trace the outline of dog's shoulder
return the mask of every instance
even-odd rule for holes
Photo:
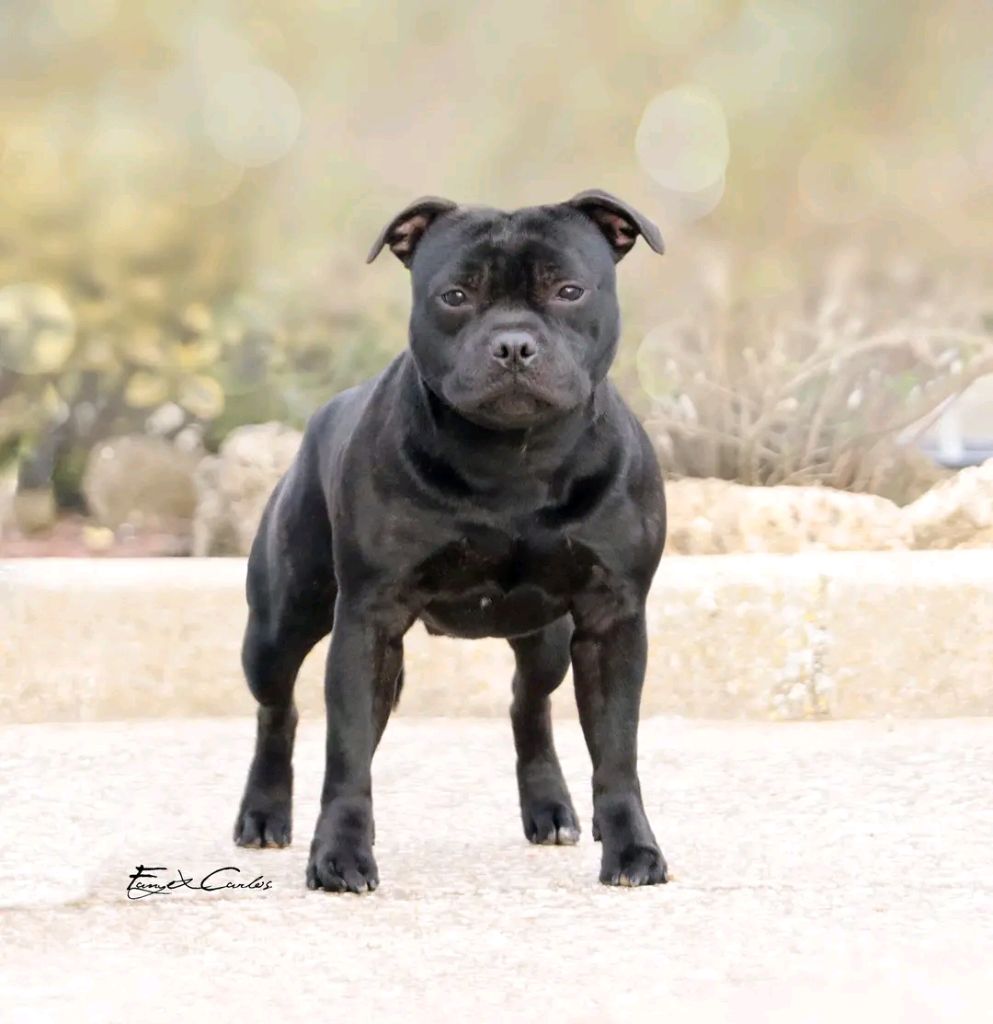
[[[597,486],[597,501],[591,501],[589,511],[572,526],[573,534],[587,544],[603,564],[621,566],[623,573],[634,573],[636,567],[656,564],[664,543],[666,524],[663,479],[654,447],[640,421],[613,385],[607,382],[603,394],[599,398],[593,433],[583,450],[582,475],[578,475],[573,490],[584,488],[592,493],[594,482]]]
[[[390,396],[395,393],[407,357],[405,353],[396,358],[378,375],[336,394],[311,415],[304,432],[301,455],[311,460],[321,478],[326,479],[333,472],[356,433],[374,433],[377,425],[382,423],[394,403]]]
[[[609,378],[604,382],[598,395],[595,413],[596,434],[601,440],[601,446],[606,453],[612,451],[623,456],[617,460],[617,473],[626,479],[632,488],[653,491],[662,489],[662,475],[654,445],[640,420]]]

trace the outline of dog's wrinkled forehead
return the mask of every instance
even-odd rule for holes
[[[464,283],[478,287],[485,284],[492,290],[513,291],[523,285],[561,278],[598,276],[614,267],[608,248],[597,231],[581,215],[559,208],[538,207],[507,213],[486,208],[464,208],[443,218],[425,238],[413,266],[415,286],[430,288],[442,283]]]

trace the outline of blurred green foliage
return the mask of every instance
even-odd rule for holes
[[[780,304],[801,325],[805,292],[820,292],[818,254],[843,245],[932,267],[969,282],[969,313],[911,315],[907,297],[865,297],[877,330],[902,325],[975,332],[986,300],[993,150],[987,125],[993,87],[988,41],[993,35],[993,7],[957,0],[914,6],[881,0],[699,0],[554,3],[368,0],[364,3],[251,0],[6,0],[0,50],[0,460],[19,457],[28,484],[58,479],[68,501],[86,451],[102,436],[158,423],[173,431],[194,423],[213,446],[236,424],[277,417],[298,424],[328,395],[377,370],[405,341],[406,281],[398,265],[362,266],[367,244],[396,206],[425,191],[506,206],[554,200],[595,184],[613,189],[659,219],[670,246],[663,262],[637,250],[620,270],[627,328],[615,375],[640,410],[670,422],[676,463],[695,469],[693,431],[735,431],[740,409],[823,353],[832,336],[798,328],[784,347],[761,311]],[[691,321],[699,331],[731,310],[747,309],[742,330],[721,330],[723,349],[660,343],[673,323]],[[840,436],[858,411],[827,376],[807,378],[799,409],[816,409],[833,386],[837,405],[821,426]],[[781,468],[755,477],[783,478],[830,462],[833,439],[819,434],[806,456],[791,447]],[[934,371],[926,358],[870,364],[908,394]],[[864,406],[894,428],[905,412],[890,401]],[[712,465],[723,475],[750,474],[725,452]],[[714,388],[748,393],[721,409]],[[885,387],[868,377],[852,387]]]

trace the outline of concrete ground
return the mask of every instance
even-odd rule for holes
[[[250,749],[252,725],[247,719],[6,726],[0,729],[0,987],[4,1021],[363,1021],[411,1020],[592,1021],[972,1021],[988,1020],[993,980],[993,719],[772,724],[647,719],[642,728],[642,777],[647,805],[675,878],[667,887],[613,891],[596,883],[599,848],[589,837],[588,763],[576,723],[559,724],[559,749],[586,832],[576,848],[530,848],[519,830],[509,725],[498,720],[405,720],[401,714],[388,730],[375,770],[380,889],[362,898],[308,892],[302,878],[320,781],[321,725],[302,723],[298,747],[296,842],[286,851],[237,851],[229,835]],[[178,891],[129,902],[124,890],[138,863],[193,877],[230,864],[272,882],[268,891]]]

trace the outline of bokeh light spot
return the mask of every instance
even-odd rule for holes
[[[49,286],[30,283],[19,283],[0,288],[0,366],[22,374],[39,374],[55,372],[63,367],[74,349],[76,336],[76,322],[72,311],[60,293]]]
[[[179,404],[194,415],[204,419],[210,419],[220,414],[225,404],[225,393],[218,381],[211,377],[200,375],[184,378],[181,382],[177,396]]]
[[[659,184],[668,189],[683,192],[700,192],[720,181],[728,164],[730,148],[726,118],[720,101],[711,93],[695,86],[683,85],[659,94],[646,107],[636,134],[635,145],[637,156],[644,170]]]
[[[131,375],[125,387],[124,396],[126,403],[133,408],[150,408],[158,405],[165,401],[169,393],[169,385],[166,379],[146,371],[137,371]]]
[[[678,388],[678,378],[677,369],[673,359],[673,353],[676,349],[673,336],[674,324],[668,322],[658,325],[646,334],[639,346],[636,355],[636,365],[639,382],[646,393],[655,400],[672,399]]]
[[[205,99],[203,115],[206,134],[219,154],[236,165],[247,167],[259,167],[273,162],[286,154],[299,136],[302,118],[300,106],[296,93],[287,81],[271,69],[260,66],[249,66],[240,69],[223,72],[209,87]]]

